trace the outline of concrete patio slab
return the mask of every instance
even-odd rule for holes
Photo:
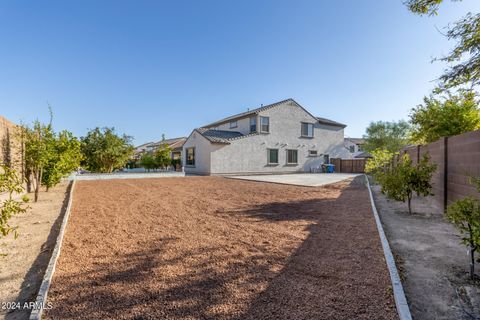
[[[344,180],[358,176],[361,174],[345,173],[297,173],[299,174],[267,175],[259,175],[237,176],[230,176],[227,178],[246,180],[264,182],[278,183],[285,184],[303,186],[308,186],[315,187],[338,182]]]

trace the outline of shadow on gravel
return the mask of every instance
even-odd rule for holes
[[[233,238],[231,246],[242,246],[242,252],[234,252],[228,245],[205,247],[175,251],[179,237],[159,238],[134,252],[118,256],[114,265],[105,257],[99,256],[95,268],[69,277],[64,276],[56,278],[52,293],[59,297],[54,308],[47,313],[48,317],[65,319],[81,317],[87,319],[103,318],[154,319],[351,319],[397,319],[392,294],[388,289],[390,284],[367,194],[360,177],[352,182],[336,200],[310,200],[295,202],[275,202],[253,207],[240,211],[222,212],[220,218],[239,214],[253,223],[271,221],[304,220],[308,236],[298,247],[292,248],[287,256],[278,253],[282,248],[272,247],[267,241],[263,243],[251,243]]]
[[[40,253],[36,258],[26,275],[21,285],[20,292],[16,298],[15,302],[22,305],[27,302],[35,302],[37,294],[43,279],[43,276],[50,260],[52,252],[54,248],[68,203],[68,196],[66,196],[63,202],[60,214],[59,215],[51,227],[47,240],[42,244]],[[12,320],[27,319],[32,311],[29,309],[12,309],[5,317],[6,320]],[[72,182],[70,182],[66,190],[66,195],[68,195],[72,187]]]

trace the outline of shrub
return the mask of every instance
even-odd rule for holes
[[[413,165],[411,160],[408,154],[404,154],[400,160],[382,173],[380,181],[382,188],[382,192],[389,198],[394,200],[403,202],[407,201],[409,213],[412,214],[411,203],[413,194],[416,193],[420,196],[425,196],[432,195],[432,186],[430,181],[433,173],[436,169],[436,164],[429,164],[429,155],[425,153],[418,165]]]
[[[3,164],[0,167],[0,193],[7,193],[7,199],[2,202],[0,208],[1,215],[0,216],[0,237],[4,237],[13,231],[16,239],[17,235],[16,227],[12,227],[8,222],[13,215],[26,212],[28,208],[26,205],[29,199],[25,196],[19,201],[13,198],[14,194],[23,192],[24,191],[22,179],[19,178],[15,170]]]
[[[475,264],[475,252],[480,248],[480,201],[471,197],[467,197],[454,202],[448,206],[446,215],[449,221],[453,223],[462,234],[461,242],[469,247],[470,259],[470,275],[471,279],[474,279]],[[480,178],[475,178],[472,183],[477,184],[477,188],[480,192]]]

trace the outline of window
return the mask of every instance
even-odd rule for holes
[[[317,157],[318,153],[317,150],[309,150],[309,156],[312,157]]]
[[[256,127],[257,125],[257,118],[255,117],[251,117],[250,120],[250,132],[252,133],[257,131]]]
[[[278,164],[278,149],[268,149],[267,148],[268,164]]]
[[[355,146],[350,146],[349,149],[350,153],[354,153],[355,151]]]
[[[301,136],[304,137],[313,137],[313,131],[314,127],[312,123],[301,123]]]
[[[237,121],[234,121],[230,122],[230,128],[233,129],[231,128],[236,128],[237,126]]]
[[[363,151],[362,145],[357,145],[359,153],[361,151]]]
[[[186,148],[186,165],[189,166],[195,166],[195,148],[191,147],[193,148]]]
[[[287,152],[287,164],[297,164],[298,162],[298,150],[286,150]]]
[[[260,131],[263,132],[268,133],[269,131],[269,117],[260,117],[260,126],[261,124]]]
[[[329,164],[330,163],[330,159],[328,154],[325,154],[324,157],[324,162],[325,164]]]

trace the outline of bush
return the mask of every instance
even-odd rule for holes
[[[480,201],[471,197],[467,197],[456,201],[448,206],[446,215],[449,221],[453,223],[462,234],[461,242],[469,248],[470,258],[470,275],[471,279],[474,279],[475,261],[475,253],[480,246]],[[473,181],[477,184],[477,188],[480,190],[479,178]]]
[[[13,231],[16,239],[17,235],[16,227],[12,227],[8,222],[13,215],[26,212],[28,208],[25,204],[29,201],[26,196],[22,197],[21,201],[14,200],[13,196],[24,191],[22,179],[19,178],[15,170],[3,164],[0,167],[0,193],[7,193],[7,199],[2,202],[0,208],[0,238],[6,236]]]
[[[389,151],[385,149],[377,149],[371,152],[372,158],[368,159],[366,163],[365,170],[366,173],[371,175],[375,180],[375,181],[380,183],[383,176],[388,170],[391,166],[393,161],[394,156],[397,154]]]
[[[413,165],[411,160],[408,154],[404,154],[400,160],[395,164],[392,163],[386,170],[381,173],[379,181],[382,187],[381,191],[389,198],[398,201],[406,202],[407,200],[409,213],[412,214],[411,201],[414,193],[416,193],[420,196],[425,196],[432,195],[432,186],[430,181],[433,173],[436,169],[436,164],[429,164],[429,155],[425,153],[418,165]]]

